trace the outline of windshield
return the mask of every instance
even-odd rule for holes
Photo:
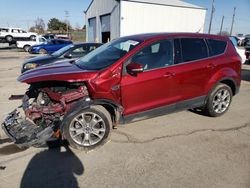
[[[68,45],[51,54],[53,56],[57,56],[57,57],[62,55],[66,52],[71,48],[75,46],[71,44],[69,45]]]
[[[90,70],[100,70],[105,68],[113,64],[117,61],[123,57],[129,52],[141,43],[143,41],[134,40],[126,38],[122,38],[113,41],[102,46],[91,52],[77,61],[76,65],[82,68]]]

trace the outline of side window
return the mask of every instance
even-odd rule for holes
[[[207,42],[209,46],[210,52],[210,56],[214,56],[218,55],[223,54],[226,49],[227,43],[227,42],[219,40],[209,39],[207,39]]]
[[[19,33],[19,30],[15,29],[12,29],[12,33]]]
[[[96,49],[98,47],[94,45],[90,45],[88,51],[90,52]]]
[[[0,32],[9,32],[9,29],[1,28],[0,27]]]
[[[207,46],[204,40],[205,39],[195,38],[182,38],[181,41],[182,54],[183,62],[193,61],[205,58],[209,57],[208,56],[208,51]]]
[[[173,41],[171,40],[162,40],[164,41],[157,42],[149,45],[138,52],[129,60],[129,63],[133,62],[134,63],[138,63],[143,65],[144,66],[144,70],[148,70],[155,69],[159,68],[166,67],[173,64]]]
[[[74,56],[80,55],[86,53],[86,50],[83,49],[83,47],[80,47],[76,48],[70,53]]]

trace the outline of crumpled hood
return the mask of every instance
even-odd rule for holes
[[[26,83],[30,83],[46,81],[61,81],[74,82],[78,82],[85,81],[91,79],[96,76],[99,72],[93,71],[85,70],[78,67],[77,65],[70,63],[70,61],[65,61],[58,63],[54,63],[47,65],[38,67],[38,68],[25,72],[21,75],[18,77],[18,81]]]

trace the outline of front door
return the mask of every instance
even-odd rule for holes
[[[138,52],[124,64],[124,70],[123,76],[121,82],[122,106],[124,107],[124,116],[132,114],[174,103],[179,100],[179,96],[175,93],[176,85],[174,67],[170,67],[173,65],[173,40],[160,40],[162,41],[155,42],[147,46]],[[131,75],[126,72],[126,66],[130,63],[138,63],[144,66],[144,71],[135,75]]]

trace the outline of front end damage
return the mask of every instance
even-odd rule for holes
[[[44,83],[38,83],[32,84],[24,96],[14,96],[10,99],[15,99],[22,98],[22,105],[10,113],[7,117],[2,125],[2,127],[6,134],[12,139],[14,143],[20,147],[28,147],[33,146],[38,147],[46,145],[46,142],[52,139],[59,139],[61,135],[60,125],[66,113],[74,106],[76,102],[85,98],[89,99],[88,98],[89,94],[87,88],[84,83],[51,82]]]

